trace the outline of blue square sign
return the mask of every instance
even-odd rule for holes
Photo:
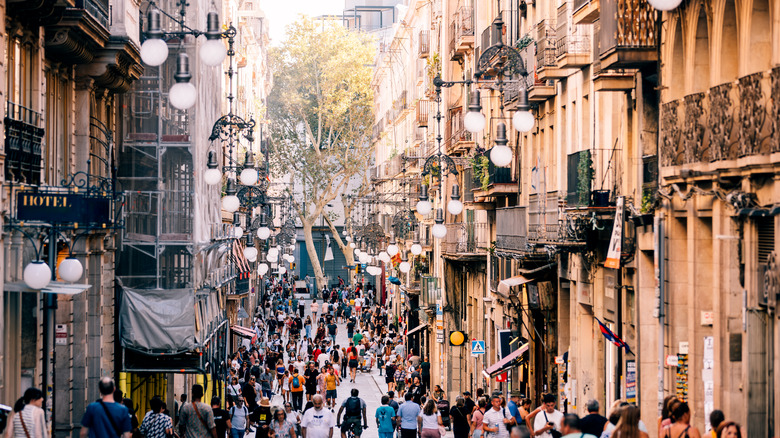
[[[485,341],[483,340],[472,340],[471,347],[471,355],[474,356],[482,354],[485,354]]]

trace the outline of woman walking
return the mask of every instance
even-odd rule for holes
[[[272,428],[276,433],[276,438],[296,438],[295,426],[291,422],[287,421],[287,414],[285,410],[280,408],[275,411],[273,419]]]
[[[9,438],[48,438],[48,434],[44,412],[42,408],[43,400],[43,395],[42,391],[36,388],[28,388],[24,393],[23,397],[15,403],[12,416],[8,422],[9,426],[5,436]]]
[[[486,407],[487,403],[485,397],[480,397],[477,403],[477,407],[471,415],[471,431],[470,433],[472,438],[480,438],[484,435],[483,426],[483,421]]]
[[[443,423],[439,412],[434,401],[429,399],[425,404],[423,409],[418,416],[418,425],[420,432],[420,438],[440,438],[441,436],[440,427],[443,427]]]

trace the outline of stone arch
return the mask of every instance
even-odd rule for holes
[[[670,36],[671,45],[670,50],[668,74],[666,80],[669,92],[669,101],[681,99],[685,93],[685,79],[686,75],[685,66],[684,45],[683,24],[682,16],[678,13],[672,21],[671,26],[673,30]]]
[[[719,28],[721,33],[720,37],[719,58],[719,75],[717,83],[720,84],[727,82],[731,82],[737,79],[739,72],[739,40],[737,8],[734,0],[725,0],[723,8],[721,25]]]
[[[698,16],[694,26],[693,38],[694,36],[692,61],[693,67],[693,78],[691,90],[694,93],[706,91],[711,85],[710,76],[710,61],[711,57],[710,50],[710,40],[709,35],[710,23],[704,6],[702,5],[698,10]]]

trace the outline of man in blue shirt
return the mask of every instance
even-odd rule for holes
[[[405,395],[405,402],[399,406],[398,417],[401,421],[400,422],[401,438],[417,438],[417,429],[418,425],[417,418],[421,410],[420,406],[412,400],[412,394],[408,391]]]
[[[394,409],[388,405],[390,399],[387,395],[383,395],[381,399],[382,406],[377,409],[375,414],[378,430],[379,438],[393,438],[395,413]]]
[[[122,404],[114,402],[114,393],[115,387],[113,379],[109,377],[103,377],[99,382],[98,386],[101,395],[101,399],[88,405],[81,422],[82,426],[80,433],[80,438],[102,438],[113,437],[130,438],[132,428],[128,409]]]
[[[507,407],[510,413],[516,420],[516,425],[521,425],[525,424],[524,420],[521,415],[519,408],[521,402],[522,395],[519,391],[515,390],[510,392],[510,400],[507,404]]]

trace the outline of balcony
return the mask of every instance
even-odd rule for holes
[[[5,126],[5,168],[6,180],[33,185],[40,185],[42,162],[42,142],[44,134],[41,119],[41,114],[29,108],[8,101],[6,116],[4,120]]]
[[[425,30],[421,30],[419,33],[419,39],[418,44],[419,42],[418,54],[419,58],[427,58],[430,53],[430,44],[429,31]]]
[[[574,10],[572,19],[574,24],[577,25],[592,24],[599,19],[600,7],[600,0],[574,0],[573,7]]]
[[[531,44],[524,47],[519,50],[520,55],[529,72],[525,85],[528,90],[528,97],[530,101],[537,102],[542,102],[552,97],[557,93],[552,81],[540,80],[538,73],[538,65],[536,71],[532,68],[537,62],[536,44]],[[520,93],[518,88],[517,93]]]
[[[433,102],[427,99],[421,99],[416,102],[416,116],[417,124],[418,128],[427,128],[429,123],[431,112],[433,108]]]
[[[106,46],[109,41],[109,6],[108,1],[100,0],[75,0],[75,7],[67,7],[63,9],[59,19],[50,20],[50,24],[46,26],[46,32],[58,37],[46,40],[46,50],[49,55],[61,60],[78,64],[91,62],[95,58],[95,54]]]
[[[445,152],[449,155],[463,154],[469,152],[474,145],[472,133],[466,130],[463,124],[463,114],[458,107],[458,111],[452,111],[450,115],[450,123],[447,129],[445,140]]]
[[[573,24],[572,19],[572,2],[568,1],[558,8],[558,21],[556,33],[556,44],[557,64],[560,69],[570,68],[579,69],[588,65],[591,63],[591,41],[587,32],[587,28]]]
[[[592,71],[595,91],[628,91],[634,89],[634,73],[630,71],[616,70],[608,70],[602,68],[602,63],[599,59],[592,63]]]
[[[564,78],[571,74],[571,70],[559,68],[557,62],[557,48],[555,24],[552,20],[542,20],[536,26],[536,31],[537,35],[536,40],[536,78],[541,81]]]
[[[658,61],[658,45],[659,39],[656,30],[656,11],[644,0],[603,0],[601,5],[599,38],[600,56],[602,69],[629,68],[639,68]]]
[[[407,97],[407,91],[403,90],[400,94],[398,98],[393,102],[393,107],[392,114],[394,122],[400,117],[405,116],[407,111],[409,108]]]
[[[527,226],[528,226],[527,238],[529,243],[533,245],[541,245],[558,243],[560,239],[559,212],[559,201],[557,192],[550,192],[540,194],[536,193],[529,195],[528,218]]]
[[[488,158],[491,151],[486,151],[484,155],[478,158],[483,163],[487,160],[487,166],[476,167],[472,168],[473,173],[474,187],[472,190],[475,198],[481,198],[517,194],[519,190],[517,182],[513,177],[512,168],[506,167],[496,167]],[[483,173],[487,170],[487,174]]]
[[[448,258],[461,260],[472,259],[479,259],[484,258],[490,245],[490,231],[487,223],[462,222],[464,223],[455,223],[445,224],[447,228],[447,233],[442,242],[441,247],[443,255]]]
[[[517,103],[522,85],[520,82],[512,82],[504,84],[504,89],[503,102],[505,110],[510,111],[516,110],[517,107]]]
[[[451,60],[456,61],[462,59],[467,52],[473,49],[475,42],[475,38],[473,14],[473,8],[470,6],[464,6],[459,9],[450,25],[450,32],[451,38],[450,42]]]
[[[768,72],[760,72],[739,78],[735,83],[730,82],[711,88],[705,92],[688,95],[680,99],[662,104],[660,118],[661,151],[660,162],[662,177],[672,177],[680,173],[680,168],[668,169],[677,166],[688,169],[692,172],[726,170],[737,168],[750,168],[752,172],[774,171],[770,163],[780,162],[780,137],[777,133],[777,128],[780,124],[780,101],[776,98],[780,93],[780,66]]]
[[[528,241],[527,236],[528,232],[527,215],[527,208],[523,206],[509,207],[496,209],[496,249],[501,250],[519,252],[523,252],[527,251],[527,245]]]

